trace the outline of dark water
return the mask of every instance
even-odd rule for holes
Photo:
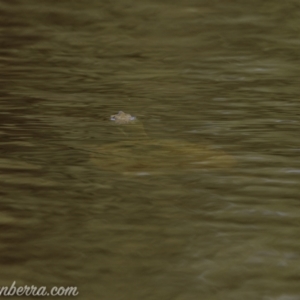
[[[0,284],[10,286],[14,280],[18,285],[53,286],[78,286],[80,299],[159,299],[182,300],[207,299],[233,299],[300,300],[300,246],[299,242],[300,142],[298,136],[300,116],[299,101],[300,6],[298,1],[175,1],[127,0],[107,1],[1,0],[0,5],[0,111],[1,115],[0,202]],[[145,176],[123,174],[102,169],[91,161],[86,147],[104,145],[125,138],[107,118],[119,110],[129,112],[142,120],[148,135],[155,139],[172,138],[181,144],[205,141],[234,158],[236,164],[226,169],[201,169],[192,172],[174,167],[172,173],[149,174]],[[110,154],[103,160],[113,160]]]

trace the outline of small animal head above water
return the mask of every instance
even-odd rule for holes
[[[129,114],[124,113],[123,111],[119,111],[118,114],[112,115],[110,116],[110,120],[116,122],[118,124],[126,124],[132,122],[136,120],[136,117]]]

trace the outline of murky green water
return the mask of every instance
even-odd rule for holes
[[[159,299],[182,300],[207,299],[236,299],[293,300],[300,299],[299,193],[300,189],[299,87],[299,3],[295,1],[143,1],[63,1],[3,0],[0,4],[0,109],[1,117],[0,140],[1,149],[0,172],[0,285],[11,285],[14,280],[18,285],[55,286],[78,286],[80,299]],[[151,141],[170,139],[179,145],[210,145],[211,149],[225,153],[234,160],[232,166],[194,169],[176,166],[177,158],[170,151],[166,160],[162,158],[146,155],[146,165],[156,158],[155,172],[120,172],[127,170],[103,168],[103,162],[116,162],[116,153],[122,153],[122,143],[133,141],[131,147],[138,145],[139,139],[134,133],[128,136],[107,118],[120,110],[136,115],[142,122]],[[91,158],[90,149],[101,149],[107,145],[116,145],[111,152],[100,153],[98,162]]]

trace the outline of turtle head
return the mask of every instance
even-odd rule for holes
[[[116,122],[118,124],[126,124],[136,120],[136,117],[129,114],[124,113],[123,111],[119,111],[118,114],[112,115],[110,116],[110,120]]]

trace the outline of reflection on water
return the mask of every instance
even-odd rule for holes
[[[1,286],[10,284],[45,286],[78,286],[81,299],[174,299],[178,300],[211,299],[300,299],[299,275],[298,206],[300,163],[298,159],[300,146],[297,135],[299,122],[298,47],[299,10],[296,1],[233,2],[188,0],[183,3],[168,1],[92,1],[86,2],[14,0],[0,2],[1,47],[0,52],[0,111],[1,117],[0,140],[1,149],[0,168]],[[135,132],[125,133],[109,121],[109,116],[120,110],[129,112],[143,122],[145,137]],[[194,161],[204,164],[211,162],[214,168],[189,168]],[[128,174],[127,165],[137,167],[138,171]],[[219,167],[228,160],[225,168]]]

